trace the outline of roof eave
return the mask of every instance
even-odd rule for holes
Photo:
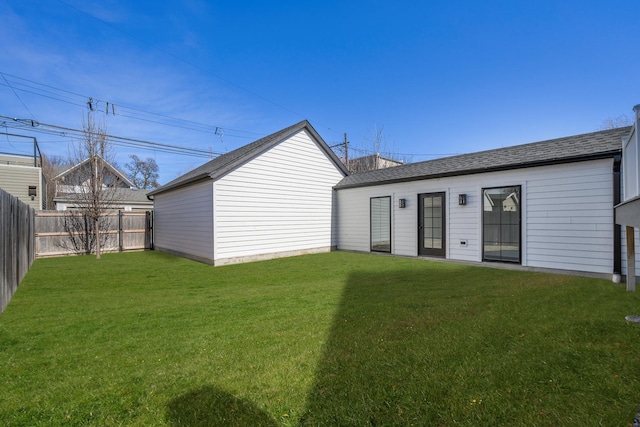
[[[174,185],[170,186],[162,187],[156,190],[150,191],[152,192],[147,193],[147,198],[153,197],[159,194],[174,190],[196,183],[200,181],[205,181],[212,178],[211,173],[204,173],[193,177],[187,180],[179,182]]]
[[[517,163],[492,167],[473,169],[432,174],[421,175],[371,182],[358,183],[334,186],[334,190],[340,190],[390,184],[415,181],[477,174],[535,167],[572,163],[610,158],[612,158],[621,153],[621,149],[606,151],[592,154],[561,158],[557,158],[538,161]]]
[[[319,147],[326,153],[335,165],[346,177],[349,173],[345,166],[335,154],[328,145],[307,120],[303,120],[296,126],[290,129],[290,131],[262,146],[249,155],[238,158],[221,168],[212,172],[209,176],[215,180],[220,178],[279,144],[306,129],[318,143]]]

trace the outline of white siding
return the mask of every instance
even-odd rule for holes
[[[39,167],[16,165],[0,165],[0,188],[27,204],[32,208],[38,210],[42,209],[42,200],[43,190],[41,186],[42,179],[41,168]],[[29,186],[36,186],[36,196],[33,201],[28,194]]]
[[[626,276],[627,272],[626,235],[626,228],[623,224],[621,227],[621,257],[622,263],[621,274]],[[635,237],[635,243],[636,265],[636,276],[640,271],[640,256],[636,255],[640,253],[640,229],[636,228],[634,229]]]
[[[613,195],[612,160],[603,160],[595,162],[586,162],[543,169],[530,178],[526,198],[527,206],[527,233],[528,265],[590,272],[613,273]]]
[[[478,230],[480,209],[478,205],[480,188],[472,177],[454,177],[456,178],[426,180],[342,190],[338,191],[339,220],[337,226],[339,234],[338,241],[338,249],[365,251],[369,250],[369,197],[392,196],[392,253],[407,256],[417,256],[418,250],[417,230],[418,212],[418,195],[423,193],[446,192],[448,202],[445,210],[447,233],[447,258],[476,261],[480,260],[481,246],[478,241],[479,237]],[[458,207],[458,196],[462,193],[467,194],[467,205]],[[399,201],[402,198],[406,199],[406,208],[399,208]],[[467,246],[461,246],[460,240],[466,240]]]
[[[259,255],[298,252],[323,248],[329,249],[334,243],[332,237],[333,186],[342,179],[343,175],[307,133],[302,131],[272,148],[216,181],[214,185],[215,211],[215,260],[255,257]]]
[[[612,159],[601,160],[429,180],[339,190],[338,249],[369,251],[369,197],[389,195],[393,196],[392,223],[392,250],[393,254],[417,256],[417,203],[419,193],[446,192],[448,201],[446,208],[447,228],[447,258],[458,260],[482,261],[482,188],[505,186],[522,186],[522,264],[526,266],[604,273],[613,273],[613,232]],[[467,194],[467,205],[458,206],[458,194]],[[407,207],[401,210],[397,204],[400,198],[407,198]]]
[[[211,180],[184,188],[156,195],[154,202],[154,225],[155,245],[158,249],[186,255],[207,262],[213,262],[214,253],[213,242],[213,185]]]
[[[637,129],[633,128],[630,136],[623,143],[623,166],[622,170],[623,176],[623,190],[624,195],[623,200],[626,201],[631,199],[640,195],[640,156],[639,137]]]

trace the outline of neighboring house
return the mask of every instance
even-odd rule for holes
[[[625,226],[626,265],[635,266],[636,260],[636,229],[640,228],[640,111],[640,105],[635,105],[634,110],[635,123],[627,138],[624,139],[622,145],[623,152],[622,183],[622,200],[615,208],[615,220],[616,224]],[[627,290],[635,290],[635,284],[636,268],[627,269],[628,278],[627,283]]]
[[[34,209],[39,210],[43,208],[44,181],[43,180],[41,164],[38,157],[34,160],[34,156],[27,156],[4,154],[0,154],[0,187],[10,194],[27,204]]]
[[[218,157],[148,194],[154,201],[154,219],[155,247],[160,250],[217,265],[317,252],[328,251],[336,246],[334,193],[332,189],[347,173],[346,168],[308,122],[304,121]]]
[[[398,255],[435,257],[463,261],[511,263],[531,267],[608,274],[624,272],[626,265],[620,259],[622,243],[619,228],[614,225],[614,204],[618,203],[619,176],[622,138],[629,136],[631,128],[627,127],[410,164],[347,176],[336,185],[338,213],[338,249],[370,252],[384,252]],[[638,196],[637,167],[635,179],[629,184]],[[637,153],[632,162],[638,166]]]
[[[304,121],[215,159],[151,193],[155,208],[155,241],[158,249],[217,265],[332,249],[386,253],[404,256],[438,258],[462,261],[513,264],[525,267],[587,273],[599,275],[626,274],[627,262],[622,256],[626,239],[614,218],[614,207],[621,202],[621,167],[625,170],[624,188],[625,202],[616,208],[617,223],[640,228],[640,163],[637,126],[620,128],[456,156],[348,175],[345,168],[308,122]]]
[[[56,191],[54,196],[55,210],[63,211],[81,209],[82,194],[86,194],[86,188],[89,184],[90,173],[86,169],[91,166],[88,158],[76,165],[65,168],[56,175],[53,180],[55,184]],[[136,189],[133,184],[126,175],[108,162],[103,160],[106,177],[103,187],[116,188],[110,208],[115,210],[132,211],[146,211],[153,209],[153,202],[146,197],[149,190]]]
[[[395,160],[383,157],[376,153],[371,155],[350,159],[349,159],[347,167],[350,173],[357,173],[403,165],[402,161]]]

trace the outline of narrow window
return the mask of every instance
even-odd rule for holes
[[[371,238],[371,251],[382,252],[391,252],[391,197],[387,196],[388,197],[376,197],[370,199]]]
[[[520,186],[505,187],[483,189],[483,260],[520,263],[521,245],[521,219]]]

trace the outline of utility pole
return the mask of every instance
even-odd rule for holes
[[[338,143],[328,147],[333,149],[333,148],[341,146],[345,146],[344,147],[345,156],[344,163],[348,171],[349,169],[349,163],[348,146],[349,142],[348,141],[347,134],[345,131],[344,136],[344,142],[342,143]]]
[[[345,164],[347,168],[348,171],[349,169],[349,164],[348,145],[349,143],[347,138],[347,134],[345,131],[344,135],[344,139],[345,155]]]

